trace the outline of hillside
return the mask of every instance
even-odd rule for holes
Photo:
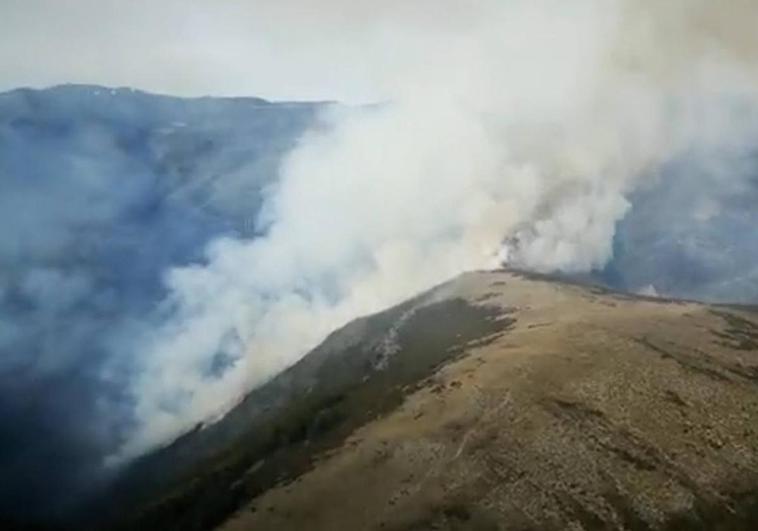
[[[130,499],[140,509],[118,513],[122,527],[145,529],[206,529],[221,524],[223,530],[452,529],[753,529],[758,515],[758,316],[747,309],[630,296],[516,272],[469,273],[395,308],[347,325],[289,370],[251,394],[223,421],[191,434],[138,464],[132,472],[130,488],[150,493],[147,499]]]

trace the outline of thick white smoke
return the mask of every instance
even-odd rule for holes
[[[128,458],[172,439],[197,424],[218,418],[250,389],[298,360],[330,331],[354,317],[381,309],[466,270],[490,267],[504,261],[539,270],[586,271],[603,266],[611,255],[615,224],[628,211],[627,195],[670,156],[695,142],[732,135],[734,116],[722,102],[736,98],[755,106],[755,37],[751,35],[758,10],[749,0],[718,4],[704,1],[629,2],[598,0],[449,2],[386,2],[372,14],[371,2],[319,2],[318,9],[288,19],[288,9],[275,6],[261,12],[297,35],[307,25],[307,47],[324,38],[323,53],[336,51],[327,35],[339,35],[366,51],[362,69],[371,69],[389,103],[358,109],[333,108],[322,117],[323,127],[304,137],[282,166],[280,181],[270,192],[259,223],[266,235],[253,241],[219,240],[208,248],[206,264],[174,270],[166,277],[172,293],[161,308],[162,324],[142,341],[143,369],[134,391],[139,428],[117,458]]]

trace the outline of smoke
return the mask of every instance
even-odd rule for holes
[[[374,10],[368,3],[331,1],[302,16],[306,4],[262,5],[260,13],[294,36],[293,46],[304,45],[326,53],[338,48],[333,39],[353,39],[387,100],[384,104],[356,109],[334,107],[323,113],[319,126],[303,137],[281,166],[279,180],[267,189],[254,239],[220,238],[209,245],[200,264],[170,270],[164,279],[168,294],[130,348],[141,353],[132,390],[139,428],[111,459],[118,463],[164,443],[201,422],[212,422],[234,405],[248,390],[295,362],[335,327],[357,316],[380,309],[461,272],[508,263],[537,270],[582,273],[607,269],[615,255],[618,222],[635,213],[634,199],[664,188],[677,161],[700,159],[726,182],[723,190],[747,186],[751,173],[728,171],[735,158],[748,155],[755,137],[757,38],[752,28],[758,9],[750,0],[718,5],[709,1],[639,2],[575,1],[386,2]],[[712,202],[697,210],[706,219],[719,209]],[[691,181],[705,188],[709,180]]]
[[[199,100],[190,102],[125,90],[107,90],[100,87],[61,87],[39,92],[23,90],[0,94],[0,352],[0,469],[0,519],[10,514],[46,520],[66,511],[88,492],[96,491],[104,477],[101,461],[126,439],[134,423],[130,393],[136,355],[132,339],[155,325],[143,318],[166,293],[160,276],[165,269],[201,260],[204,245],[222,234],[249,235],[247,217],[260,206],[262,187],[276,177],[276,163],[314,116],[314,106],[279,106],[256,100]]]

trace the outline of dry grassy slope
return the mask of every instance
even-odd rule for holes
[[[312,470],[255,498],[220,528],[226,531],[253,530],[319,531],[363,530],[690,529],[758,529],[758,313],[695,304],[635,298],[509,272],[469,273],[447,287],[450,297],[460,296],[479,305],[496,305],[512,310],[516,321],[510,331],[485,346],[470,345],[464,356],[440,369],[393,411],[355,431],[342,446],[322,456]]]

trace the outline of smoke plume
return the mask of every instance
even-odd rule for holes
[[[617,225],[634,214],[636,198],[663,195],[673,181],[682,190],[698,188],[697,219],[711,219],[719,213],[720,198],[733,198],[740,188],[752,190],[753,170],[733,171],[738,161],[753,156],[758,122],[756,3],[746,0],[726,4],[707,1],[489,1],[347,2],[332,0],[304,13],[306,3],[290,2],[261,6],[261,14],[292,37],[292,44],[331,54],[344,40],[359,48],[386,101],[378,105],[349,109],[335,106],[322,113],[318,126],[303,136],[281,165],[278,180],[267,188],[253,239],[221,237],[210,243],[198,264],[172,269],[165,276],[166,296],[127,349],[140,354],[132,392],[139,429],[111,459],[117,463],[163,444],[199,423],[217,420],[249,390],[298,360],[332,329],[359,315],[376,311],[464,271],[510,264],[542,271],[608,274],[618,245]],[[685,226],[691,212],[655,212],[656,221]],[[705,177],[683,177],[673,169],[695,162]],[[285,37],[272,29],[272,40]]]

